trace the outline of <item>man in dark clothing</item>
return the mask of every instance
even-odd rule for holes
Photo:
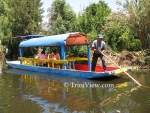
[[[106,51],[106,44],[103,40],[102,42],[103,37],[102,34],[99,34],[97,40],[93,41],[92,46],[92,50],[94,51],[92,61],[92,71],[95,71],[96,64],[97,64],[98,57],[100,57],[101,58],[104,71],[105,73],[106,69],[106,63],[104,57],[104,55],[102,53]]]

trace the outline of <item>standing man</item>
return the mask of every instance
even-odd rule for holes
[[[92,46],[92,50],[94,51],[92,61],[92,71],[95,71],[96,64],[97,64],[98,57],[100,57],[101,58],[104,71],[105,73],[106,69],[106,63],[104,57],[104,55],[102,53],[106,51],[106,44],[103,40],[102,42],[103,37],[102,34],[99,34],[97,40],[93,41]]]

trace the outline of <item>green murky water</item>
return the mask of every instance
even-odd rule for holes
[[[5,62],[1,61],[0,76],[0,113],[150,113],[150,77],[147,71],[143,72],[134,73],[130,73],[136,80],[145,87],[137,87],[137,84],[133,82],[130,78],[123,74],[119,76],[121,77],[111,76],[106,78],[94,79],[93,80],[87,79],[68,78],[54,75],[50,75],[41,73],[32,72],[21,70],[6,68],[4,63]]]

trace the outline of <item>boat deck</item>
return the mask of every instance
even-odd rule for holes
[[[19,59],[18,61],[7,61],[7,63],[19,64],[20,64],[20,63]]]

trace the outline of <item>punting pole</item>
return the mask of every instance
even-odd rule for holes
[[[106,55],[103,53],[102,54],[114,64],[122,71],[127,75],[136,83],[140,86],[142,85],[137,81],[129,74],[122,69],[121,68],[120,66],[119,66]]]

